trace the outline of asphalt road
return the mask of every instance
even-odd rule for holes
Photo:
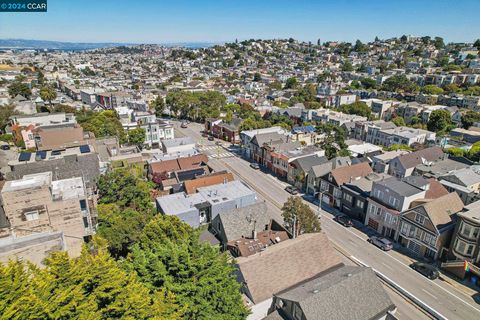
[[[448,319],[480,319],[480,306],[465,292],[454,287],[442,279],[430,280],[410,269],[408,265],[411,260],[396,251],[384,252],[373,246],[365,240],[369,237],[361,231],[354,228],[346,228],[333,221],[330,213],[320,210],[322,228],[336,247],[340,249],[345,255],[349,255],[380,272]],[[214,143],[200,136],[201,125],[191,123],[187,129],[181,129],[177,124],[176,129],[180,134],[189,136],[200,143],[200,150],[204,149],[206,154],[224,154],[226,157],[210,157],[209,164],[216,170],[228,170],[232,172],[257,192],[260,200],[264,199],[272,210],[280,215],[280,208],[290,195],[284,189],[287,184],[267,173],[250,168],[248,161],[236,156],[229,156],[227,152],[221,152],[216,148]],[[411,309],[403,308],[400,304],[399,313],[405,315],[400,319],[418,319],[419,315],[413,314]],[[308,202],[314,211],[319,209]],[[224,146],[228,149],[228,144]]]

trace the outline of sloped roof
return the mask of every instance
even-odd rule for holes
[[[316,156],[318,155],[309,155],[311,156],[302,157],[295,160],[290,163],[296,167],[296,168],[300,168],[302,171],[307,172],[314,166],[323,164],[328,162],[327,158],[323,156],[321,157]]]
[[[389,311],[395,310],[395,306],[381,284],[379,280],[371,268],[355,266],[344,266],[311,280],[283,293],[279,294],[278,297],[288,300],[298,302],[307,320],[321,319],[330,320],[352,320],[379,319]]]
[[[272,297],[273,295],[312,278],[329,269],[343,265],[339,257],[332,248],[326,235],[322,232],[318,233],[305,234],[293,239],[278,243],[264,251],[248,257],[241,257],[237,259],[239,281],[244,282],[247,286],[249,298],[255,303],[259,303]]]
[[[150,164],[151,170],[154,173],[170,172],[175,171],[195,168],[207,163],[209,158],[203,154],[198,154],[188,157],[183,157],[176,159],[153,162]]]
[[[268,210],[267,206],[265,202],[260,202],[241,208],[237,208],[227,211],[219,213],[218,218],[221,222],[227,241],[240,239],[242,236],[246,237],[251,235],[255,225],[256,232],[265,230],[265,225],[270,224],[271,220],[275,220],[280,224],[284,223],[281,217]]]
[[[456,192],[453,192],[433,200],[422,205],[428,215],[433,224],[438,228],[452,221],[451,215],[460,211],[463,209],[464,205],[462,201]]]
[[[364,177],[373,172],[373,171],[367,162],[364,162],[350,166],[346,166],[332,170],[331,174],[338,186],[340,186],[348,182],[352,179],[353,180],[360,177]]]
[[[443,158],[444,154],[442,149],[436,145],[432,147],[428,148],[400,156],[398,158],[400,162],[404,168],[411,168],[423,163],[423,159],[427,161],[435,161]]]

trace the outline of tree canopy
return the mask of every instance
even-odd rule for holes
[[[430,115],[429,120],[427,124],[427,128],[429,131],[438,132],[446,132],[451,129],[452,124],[450,112],[446,110],[441,109],[439,110],[434,110]]]
[[[135,145],[140,147],[144,144],[145,140],[145,129],[139,127],[128,131],[128,140],[131,145]]]
[[[244,319],[248,313],[242,302],[240,291],[240,285],[234,277],[234,263],[228,259],[227,254],[220,254],[219,249],[199,240],[199,233],[186,224],[182,222],[175,216],[156,216],[145,228],[138,242],[133,247],[125,262],[125,269],[135,271],[140,279],[148,288],[154,290],[164,289],[173,294],[185,313],[185,319]]]
[[[410,80],[404,75],[395,75],[391,77],[384,81],[382,88],[387,91],[398,92],[416,93],[419,89],[419,86],[415,83]]]
[[[40,89],[40,96],[42,99],[42,100],[50,102],[53,100],[57,97],[57,94],[54,88],[50,86],[45,86]]]
[[[92,254],[84,250],[80,257],[73,259],[69,258],[66,252],[56,252],[46,259],[46,268],[40,269],[21,261],[10,261],[7,265],[0,264],[0,319],[126,319],[181,319],[181,314],[172,294],[163,294],[159,292],[154,292],[138,281],[133,273],[124,271],[107,253],[102,250]]]
[[[356,102],[350,104],[344,105],[339,106],[339,111],[349,114],[353,114],[365,117],[370,117],[371,113],[371,110],[365,102],[360,101],[356,101]]]
[[[472,126],[475,122],[480,122],[480,112],[476,112],[471,110],[468,110],[466,113],[461,116],[461,118],[462,126],[466,129],[467,129]]]
[[[198,121],[203,121],[209,117],[217,118],[220,114],[220,108],[225,105],[226,99],[222,93],[215,91],[196,92],[182,91],[170,91],[167,95],[166,100],[166,104],[174,115],[180,118],[189,118]]]
[[[318,218],[309,206],[299,197],[291,196],[284,204],[282,208],[282,216],[284,219],[286,228],[296,237],[304,233],[309,233],[320,232],[321,228],[320,223]]]
[[[125,133],[121,123],[120,123],[114,110],[108,110],[100,112],[90,114],[85,118],[79,118],[78,120],[85,131],[89,131],[94,133],[97,138],[102,137],[112,136],[116,136],[122,143],[126,141]]]

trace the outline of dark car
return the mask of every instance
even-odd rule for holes
[[[285,192],[286,191],[291,194],[294,195],[298,194],[299,193],[298,189],[292,186],[288,186],[285,188]]]
[[[1,146],[0,147],[2,150],[10,150],[10,146],[8,145],[3,145]]]
[[[419,262],[415,262],[410,265],[412,269],[420,273],[430,279],[433,280],[439,277],[439,273],[436,267],[433,266],[425,263]]]
[[[339,215],[335,217],[334,220],[335,221],[341,224],[346,227],[352,227],[353,225],[353,224],[352,220],[345,215]]]
[[[372,244],[385,251],[388,251],[394,248],[392,242],[387,239],[382,237],[372,236],[367,241]]]
[[[214,141],[214,137],[213,136],[209,136],[208,139],[210,141]]]
[[[208,137],[208,134],[204,132],[202,133],[202,137]]]
[[[217,141],[215,144],[218,146],[222,146],[224,144],[220,141]]]
[[[259,164],[257,163],[252,163],[251,162],[250,167],[256,170],[259,170],[260,168]]]
[[[472,297],[474,301],[478,304],[480,304],[480,293],[477,293],[472,296]]]

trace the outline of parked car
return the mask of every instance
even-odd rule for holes
[[[341,224],[346,227],[351,227],[353,226],[353,222],[352,221],[348,216],[344,215],[339,215],[335,217],[334,220],[335,221]]]
[[[222,142],[221,141],[217,141],[215,144],[218,146],[222,146]]]
[[[189,125],[185,122],[182,122],[181,124],[181,128],[187,128],[188,126]]]
[[[214,137],[213,136],[209,136],[208,139],[210,141],[214,141]]]
[[[474,301],[478,304],[480,304],[480,293],[477,293],[472,296],[472,297]]]
[[[294,195],[298,194],[299,192],[297,188],[292,186],[288,186],[285,188],[285,192],[286,191],[291,194]]]
[[[10,150],[10,146],[6,144],[4,146],[3,144],[0,148],[3,150]]]
[[[208,137],[208,134],[206,132],[202,132],[202,137]]]
[[[436,267],[425,263],[419,262],[415,262],[410,265],[412,269],[420,273],[430,279],[433,280],[439,277],[439,273]]]
[[[389,250],[393,249],[393,245],[391,241],[383,237],[371,236],[367,241],[372,244],[385,251],[389,251]]]
[[[259,170],[260,168],[259,164],[257,163],[250,163],[250,167],[256,170]]]

